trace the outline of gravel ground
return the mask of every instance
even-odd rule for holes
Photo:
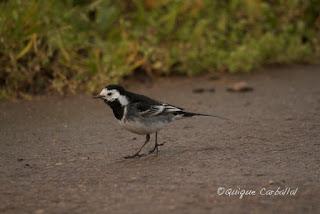
[[[205,77],[188,78],[178,77],[164,78],[148,84],[142,84],[132,81],[126,82],[130,89],[178,106],[182,106],[191,111],[217,114],[230,118],[232,122],[203,117],[192,118],[175,122],[159,133],[159,141],[167,143],[160,148],[159,154],[126,161],[123,156],[133,153],[143,143],[144,137],[122,130],[113,116],[111,110],[102,103],[86,95],[59,97],[55,96],[43,97],[30,101],[0,102],[0,213],[200,213],[320,213],[319,155],[320,137],[320,65],[309,66],[270,67],[250,75],[223,76],[218,81]],[[245,93],[229,92],[225,90],[227,86],[241,80],[247,81],[255,90]],[[291,188],[291,195],[275,195],[271,190]],[[236,190],[246,191],[250,195],[240,196]],[[199,88],[210,89],[215,87],[215,92],[199,90]],[[261,195],[260,191],[268,190],[271,195]]]

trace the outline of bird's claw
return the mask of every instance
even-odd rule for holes
[[[146,154],[142,154],[136,153],[137,154],[130,155],[123,157],[126,159],[139,158],[145,156],[146,156]]]
[[[155,152],[155,150],[157,155],[159,150],[158,149],[159,146],[163,146],[165,143],[166,142],[159,144],[157,143],[153,149],[151,150],[150,150],[148,154],[151,154]]]

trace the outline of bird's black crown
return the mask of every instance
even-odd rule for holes
[[[113,90],[114,89],[118,91],[119,91],[120,94],[124,94],[126,90],[121,86],[120,85],[112,84],[105,87],[105,88],[109,90]]]

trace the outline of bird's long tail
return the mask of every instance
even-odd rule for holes
[[[229,118],[226,118],[221,116],[206,114],[197,113],[189,112],[182,112],[184,118],[185,117],[200,116],[205,116],[219,118],[219,119],[231,121]]]

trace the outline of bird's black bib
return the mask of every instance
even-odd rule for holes
[[[105,101],[105,103],[109,105],[111,108],[115,117],[117,118],[115,119],[121,120],[123,116],[124,112],[124,108],[120,103],[118,100],[115,100],[111,102]]]

